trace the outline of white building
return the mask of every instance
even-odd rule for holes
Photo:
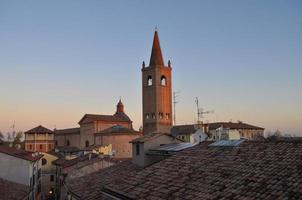
[[[41,159],[43,155],[9,147],[4,146],[0,146],[0,178],[10,181],[25,185],[30,187],[31,192],[30,197],[31,200],[37,200],[41,199],[41,179],[42,171],[41,169],[42,163]]]

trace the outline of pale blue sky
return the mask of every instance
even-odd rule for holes
[[[177,107],[177,124],[192,123],[196,120],[194,97],[198,95],[201,106],[215,112],[204,117],[204,121],[219,121],[238,120],[264,127],[268,130],[279,129],[284,132],[302,135],[302,1],[254,0],[222,1],[137,1],[0,1],[0,131],[7,131],[15,119],[17,129],[24,131],[37,125],[42,124],[49,128],[63,128],[74,127],[85,113],[113,114],[120,95],[124,102],[126,111],[133,121],[136,129],[141,125],[141,64],[143,60],[149,63],[154,27],[158,27],[164,57],[166,62],[171,59],[173,70],[173,89],[180,92]]]

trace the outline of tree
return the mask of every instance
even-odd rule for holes
[[[3,140],[5,139],[4,135],[0,130],[0,140],[4,141]]]

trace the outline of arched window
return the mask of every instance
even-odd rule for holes
[[[151,86],[152,84],[152,77],[150,76],[148,76],[147,83],[148,86]]]
[[[168,120],[170,118],[170,114],[168,113],[166,113],[166,119]]]
[[[47,160],[44,158],[42,158],[42,165],[43,165],[47,164]]]
[[[152,119],[155,119],[156,117],[155,113],[152,113]]]
[[[165,76],[161,76],[161,84],[162,86],[166,86],[166,77]]]
[[[68,146],[70,145],[70,141],[68,139],[66,142],[67,147]]]
[[[145,115],[147,120],[148,118],[149,120],[149,114],[148,113]]]
[[[87,139],[85,142],[85,146],[88,147],[89,147],[89,141]]]
[[[161,112],[159,112],[159,118],[162,119],[163,117],[163,113]]]

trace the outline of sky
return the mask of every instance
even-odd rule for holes
[[[171,60],[173,71],[173,91],[179,91],[176,106],[176,124],[190,124],[196,121],[196,112],[195,97],[199,98],[200,106],[205,110],[214,110],[211,114],[204,115],[203,121],[208,122],[237,120],[263,127],[268,131],[280,130],[284,133],[302,136],[302,1],[296,0],[289,1],[283,0],[234,0],[226,1],[218,0],[164,1],[160,0],[148,1],[104,1],[22,1],[0,0],[0,131],[5,132],[12,131],[11,126],[15,123],[16,130],[25,131],[41,124],[49,129],[77,127],[78,122],[85,113],[106,114],[114,114],[120,95],[124,103],[126,112],[132,120],[137,130],[142,124],[141,65],[143,61],[149,64],[154,28],[158,28],[161,45],[165,61]]]

